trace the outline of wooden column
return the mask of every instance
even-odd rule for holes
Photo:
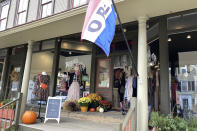
[[[160,109],[161,113],[165,114],[166,115],[170,113],[170,99],[169,82],[169,57],[168,44],[167,37],[168,39],[167,32],[167,18],[168,17],[164,16],[160,18],[159,25],[159,43],[160,61]]]
[[[49,96],[55,96],[56,94],[56,90],[57,78],[59,65],[59,61],[60,55],[59,57],[61,46],[61,42],[63,41],[59,38],[56,38],[55,45],[54,55],[53,59],[53,63],[51,76],[50,81],[49,92]]]
[[[91,93],[95,92],[96,86],[96,45],[94,44],[92,44],[92,53],[91,68],[90,83],[90,91]]]
[[[24,112],[26,108],[26,104],[27,100],[28,89],[29,81],[30,73],[32,58],[32,49],[33,41],[29,40],[31,41],[28,41],[28,48],[26,56],[25,66],[24,71],[22,83],[21,93],[23,93],[23,95],[21,105],[21,110],[20,115],[21,117]]]

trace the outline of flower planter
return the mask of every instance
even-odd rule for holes
[[[87,112],[88,110],[88,106],[80,106],[81,112]]]
[[[15,110],[13,109],[0,109],[0,118],[11,120],[14,120]]]

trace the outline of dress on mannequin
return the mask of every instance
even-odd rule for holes
[[[44,73],[40,74],[39,74],[34,77],[34,89],[33,93],[35,97],[35,100],[42,100],[46,101],[48,98],[49,93],[48,90],[50,78],[49,75],[48,75]],[[47,89],[45,89],[45,90],[40,87],[40,84],[43,83],[47,85]]]
[[[78,100],[80,96],[80,87],[76,77],[75,75],[72,83],[68,91],[67,101],[68,100]]]

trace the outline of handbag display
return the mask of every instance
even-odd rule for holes
[[[48,86],[47,85],[47,84],[41,82],[41,74],[39,77],[40,87],[44,90],[46,90]]]

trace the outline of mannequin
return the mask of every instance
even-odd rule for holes
[[[34,84],[35,82],[34,87],[33,95],[34,94],[35,95],[35,99],[37,100],[41,100],[39,99],[46,101],[48,98],[48,92],[49,94],[48,90],[50,78],[49,75],[48,76],[46,72],[42,72],[42,73],[35,76],[34,79]],[[43,83],[47,85],[47,88],[45,89],[41,88],[41,83]]]
[[[78,100],[80,96],[80,88],[79,84],[77,80],[77,77],[74,75],[73,81],[68,91],[67,101],[68,100]]]
[[[43,101],[44,103],[45,101],[45,105],[48,98],[48,92],[49,94],[48,90],[50,78],[47,74],[46,72],[42,72],[42,73],[35,76],[34,79],[34,89],[33,94],[34,92],[35,98],[38,102],[39,100],[39,113],[37,119],[40,119],[41,121],[42,122],[44,118],[40,116],[41,105]]]

